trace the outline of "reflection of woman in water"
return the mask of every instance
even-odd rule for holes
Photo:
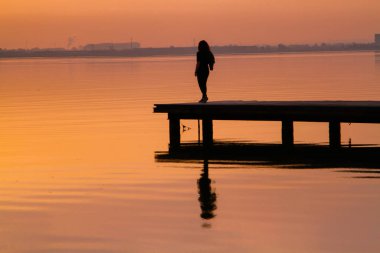
[[[197,62],[195,72],[200,89],[202,93],[202,99],[198,102],[203,103],[207,102],[208,99],[207,94],[207,81],[209,74],[209,68],[212,72],[215,61],[214,55],[213,55],[207,42],[203,40],[199,42],[197,56]]]
[[[211,179],[209,178],[208,171],[208,162],[206,159],[204,162],[204,169],[199,180],[198,181],[199,199],[201,210],[202,211],[200,216],[204,219],[211,219],[215,217],[214,211],[215,211],[217,207],[216,204],[216,199],[217,199],[215,191],[212,190],[211,185]]]

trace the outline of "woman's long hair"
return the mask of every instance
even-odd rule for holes
[[[203,52],[210,52],[210,48],[208,43],[204,40],[203,40],[199,42],[198,47],[198,51]]]

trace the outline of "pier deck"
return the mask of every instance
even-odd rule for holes
[[[380,101],[220,101],[219,102],[195,103],[154,104],[154,113],[167,113],[169,121],[170,145],[171,149],[180,147],[180,119],[187,119],[202,120],[203,140],[203,145],[210,146],[213,142],[213,120],[241,120],[264,121],[282,121],[282,144],[285,146],[292,146],[294,142],[294,133],[293,122],[297,121],[306,122],[329,122],[329,139],[331,148],[337,148],[341,146],[340,127],[340,123],[380,123]]]

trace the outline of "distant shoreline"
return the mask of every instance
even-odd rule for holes
[[[186,56],[193,55],[197,52],[197,47],[168,47],[164,48],[137,48],[125,50],[75,50],[53,49],[36,49],[32,50],[20,49],[8,50],[0,49],[0,59],[19,58],[54,58],[99,57],[143,57],[166,56]],[[380,51],[380,45],[374,43],[362,44],[357,43],[345,44],[341,43],[335,44],[323,44],[307,45],[286,45],[280,44],[276,46],[236,46],[232,45],[226,46],[216,46],[212,47],[212,51],[216,54],[221,55],[237,55],[260,54],[287,53],[338,52],[361,52]]]

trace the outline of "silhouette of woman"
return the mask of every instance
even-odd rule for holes
[[[202,99],[198,102],[202,103],[206,103],[208,99],[207,94],[207,81],[209,74],[209,68],[212,72],[215,61],[215,59],[213,53],[212,53],[208,44],[205,40],[201,40],[198,45],[197,60],[195,72],[199,86],[200,89],[202,93]]]

